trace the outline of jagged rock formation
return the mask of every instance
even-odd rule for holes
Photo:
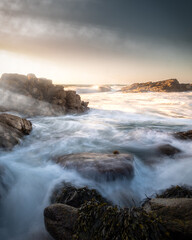
[[[0,114],[0,147],[5,149],[8,150],[12,149],[15,145],[19,143],[21,139],[24,135],[28,135],[31,131],[32,130],[32,126],[31,122],[27,120],[13,115],[7,114]]]
[[[168,80],[153,82],[137,83],[131,84],[133,85],[127,86],[122,88],[122,91],[126,93],[127,92],[132,92],[136,93],[143,92],[179,92],[192,91],[192,84],[180,84],[178,80],[176,79],[168,79]]]
[[[187,190],[187,198],[184,198],[186,192],[186,188],[177,186],[166,190],[165,196],[163,192],[160,196],[161,198],[148,199],[144,204],[143,207],[130,209],[126,208],[122,209],[93,199],[90,201],[83,204],[78,208],[58,203],[51,205],[44,210],[44,215],[45,225],[47,230],[55,240],[68,240],[74,239],[83,240],[96,239],[115,240],[128,239],[143,240],[147,239],[152,240],[163,240],[167,239],[178,240],[182,239],[189,240],[192,238],[192,199],[188,197],[191,196],[191,190]],[[178,196],[178,191],[181,198],[175,198],[175,195]],[[173,198],[169,198],[170,193]],[[168,195],[168,198],[164,198]]]
[[[82,176],[86,178],[93,179],[96,181],[113,181],[113,180],[125,178],[130,179],[132,178],[134,174],[133,161],[133,156],[129,154],[113,154],[93,153],[81,153],[77,154],[74,154],[66,155],[59,157],[53,160],[68,169],[74,169],[78,171]]]
[[[24,75],[14,74],[3,74],[0,80],[0,93],[2,97],[0,105],[0,111],[16,111],[20,113],[24,114],[28,116],[43,115],[49,115],[47,116],[56,115],[60,115],[68,113],[80,113],[85,112],[88,108],[88,103],[81,100],[80,96],[74,91],[65,91],[62,85],[54,85],[51,80],[46,79],[42,78],[38,78],[33,74]]]

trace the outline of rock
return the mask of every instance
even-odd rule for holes
[[[192,198],[192,188],[187,186],[180,186],[176,185],[178,186],[173,186],[167,189],[160,194],[157,195],[157,198]]]
[[[180,84],[178,80],[176,79],[169,79],[167,80],[154,82],[136,83],[133,84],[129,86],[123,87],[122,90],[124,92],[136,92],[134,93],[143,92],[177,92],[192,91],[192,84]]]
[[[8,150],[12,149],[15,145],[19,143],[21,138],[25,135],[27,135],[31,132],[32,128],[32,126],[31,122],[25,119],[9,114],[0,114],[0,147],[5,149]]]
[[[159,198],[155,198],[157,199],[152,199],[145,204],[144,206],[144,210],[151,213],[152,212],[158,216],[159,217],[160,217],[163,223],[166,227],[170,235],[170,238],[174,240],[178,240],[182,239],[188,240],[192,239],[192,199],[190,198]]]
[[[182,151],[177,148],[169,144],[163,144],[165,145],[160,145],[157,150],[158,150],[158,152],[162,155],[172,156],[176,154],[181,152]]]
[[[0,94],[3,94],[3,100],[1,103],[0,109],[2,109],[5,111],[14,111],[30,116],[44,115],[48,116],[55,115],[62,115],[68,113],[82,113],[88,110],[88,102],[81,101],[80,96],[74,91],[65,91],[62,85],[54,85],[51,80],[43,78],[38,78],[33,74],[28,74],[27,76],[16,74],[3,74],[0,81]]]
[[[133,161],[133,156],[129,154],[113,154],[93,153],[82,153],[78,154],[74,154],[66,155],[59,157],[53,160],[55,161],[64,167],[68,169],[74,169],[79,172],[82,176],[86,178],[93,179],[96,181],[113,181],[113,180],[125,178],[130,179],[132,178],[134,174]]]
[[[48,206],[44,211],[44,220],[46,229],[55,240],[69,240],[73,239],[73,235],[75,231],[75,227],[78,217],[78,211],[76,208],[63,204],[55,204]]]
[[[111,91],[111,87],[106,85],[102,86],[99,86],[98,90],[101,92],[107,92]]]
[[[94,199],[96,201],[99,203],[109,203],[109,201],[105,199],[94,189],[88,189],[87,187],[77,188],[69,184],[65,184],[65,183],[60,186],[56,188],[56,189],[53,193],[51,199],[51,203],[60,203],[70,205],[70,206],[78,208],[85,203]]]
[[[181,140],[192,140],[192,130],[188,130],[190,131],[179,132],[175,133],[174,136],[175,137]]]

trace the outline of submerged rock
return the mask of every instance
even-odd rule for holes
[[[134,93],[143,92],[177,92],[192,91],[192,84],[180,84],[178,80],[176,79],[169,79],[167,80],[160,81],[154,82],[136,83],[135,83],[129,86],[123,87],[122,90],[124,92],[136,92]]]
[[[92,153],[81,153],[79,154],[75,154],[65,155],[54,159],[55,161],[64,167],[68,169],[74,169],[80,173],[83,177],[96,180],[97,181],[113,181],[113,180],[125,178],[130,179],[132,178],[134,174],[133,161],[133,156],[129,154],[114,154]]]
[[[192,140],[192,130],[188,130],[190,131],[179,132],[175,133],[174,136],[175,137],[181,140]]]
[[[81,101],[80,96],[74,91],[65,91],[62,85],[54,85],[51,80],[46,79],[42,78],[38,78],[33,74],[24,75],[14,74],[3,74],[0,80],[0,89],[3,93],[3,97],[1,103],[0,110],[7,111],[14,111],[30,116],[43,115],[47,116],[58,115],[62,115],[68,113],[82,113],[88,110],[88,102]]]
[[[9,114],[0,114],[0,147],[5,149],[8,150],[12,149],[15,145],[19,143],[22,137],[29,134],[30,133],[32,129],[32,126],[31,122],[25,119]]]
[[[176,154],[181,152],[181,150],[169,144],[163,144],[165,145],[160,145],[157,150],[158,150],[159,153],[163,155],[172,156]]]

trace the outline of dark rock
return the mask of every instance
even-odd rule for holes
[[[145,204],[144,209],[148,212],[156,214],[159,217],[161,217],[161,220],[166,228],[170,235],[170,238],[174,240],[178,240],[182,239],[188,240],[192,239],[192,199],[190,198],[155,198],[157,199],[152,199]]]
[[[44,209],[44,220],[46,229],[55,240],[71,240],[73,239],[73,235],[75,231],[75,228],[78,217],[78,209],[75,208],[67,205],[61,204],[54,204]]]
[[[173,186],[167,189],[160,194],[157,194],[157,198],[192,198],[192,188],[191,188],[187,186],[180,186],[176,185],[178,186]]]
[[[175,133],[174,136],[175,137],[181,140],[192,140],[192,130],[188,130],[190,131],[179,132]]]
[[[24,114],[28,116],[44,115],[48,116],[55,115],[62,115],[68,113],[82,113],[88,110],[88,102],[81,101],[80,96],[74,91],[65,91],[62,85],[54,85],[51,80],[46,79],[42,78],[38,78],[33,74],[28,74],[27,76],[16,74],[3,74],[0,81],[0,88],[3,92],[4,101],[1,104],[0,109],[3,109],[5,111],[16,111],[20,113]]]
[[[77,188],[68,184],[62,184],[61,186],[57,187],[53,194],[51,198],[51,203],[60,203],[70,205],[70,206],[78,208],[85,203],[94,199],[96,201],[99,203],[109,203],[109,201],[105,199],[94,189],[88,189],[87,187]]]
[[[25,135],[27,135],[31,132],[32,128],[32,126],[31,122],[25,119],[9,114],[0,114],[0,147],[5,149],[8,150],[12,149],[15,145],[19,143],[21,138]]]
[[[132,85],[124,87],[122,89],[123,92],[136,92],[134,93],[141,92],[179,92],[188,91],[192,91],[192,84],[180,84],[177,79],[169,79],[167,80],[155,82],[136,83],[132,84]]]
[[[181,150],[177,149],[179,148],[173,147],[173,146],[169,144],[164,144],[166,145],[160,145],[157,150],[158,150],[159,153],[163,155],[172,156],[176,154],[181,152]]]
[[[112,181],[118,179],[125,178],[130,179],[132,178],[134,174],[133,161],[133,156],[129,154],[113,154],[93,153],[82,153],[78,154],[74,154],[66,155],[59,157],[53,160],[60,164],[64,167],[68,169],[74,169],[78,171],[83,177],[93,179],[97,181]]]

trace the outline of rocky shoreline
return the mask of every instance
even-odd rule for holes
[[[81,97],[74,91],[65,91],[62,85],[54,85],[51,80],[43,78],[38,78],[33,74],[24,75],[14,74],[2,74],[0,81],[0,94],[2,95],[2,99],[0,107],[0,111],[14,111],[18,113],[22,114],[28,117],[31,116],[51,116],[67,114],[77,114],[86,112],[89,108],[88,107],[88,102],[81,101]]]
[[[182,84],[176,79],[169,79],[167,80],[160,81],[154,82],[136,83],[135,83],[129,86],[126,86],[121,89],[124,93],[132,93],[151,92],[181,92],[192,91],[192,84]]]

